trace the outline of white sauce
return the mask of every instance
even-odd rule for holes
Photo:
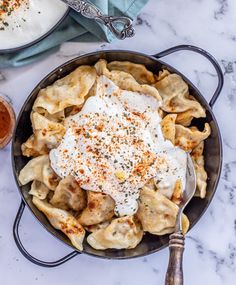
[[[164,140],[160,125],[161,120],[158,114],[159,102],[153,97],[135,92],[120,90],[114,83],[104,76],[100,76],[97,83],[97,90],[96,95],[88,98],[80,112],[68,118],[66,124],[67,131],[57,149],[51,150],[50,154],[51,166],[60,177],[65,177],[72,174],[83,189],[109,194],[114,200],[116,204],[115,210],[117,215],[131,215],[136,212],[140,189],[152,178],[155,178],[162,193],[171,198],[171,196],[177,179],[181,179],[183,187],[185,187],[186,163],[186,153],[179,148],[174,146],[170,141]]]
[[[29,43],[37,39],[42,36],[50,30],[61,18],[65,14],[67,7],[64,3],[58,0],[20,0],[20,6],[15,8],[12,12],[8,13],[0,13],[0,49],[4,49],[15,48]],[[12,0],[12,5],[18,1]],[[7,11],[10,11],[11,7],[10,5],[7,9]],[[4,1],[0,0],[0,7]]]

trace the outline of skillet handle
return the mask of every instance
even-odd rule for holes
[[[210,61],[215,69],[217,74],[218,80],[218,84],[216,89],[209,103],[210,107],[213,107],[215,103],[218,98],[223,87],[224,82],[224,78],[223,73],[219,64],[215,58],[209,53],[203,49],[195,46],[189,45],[180,45],[173,47],[161,52],[154,55],[152,56],[158,59],[176,52],[184,50],[192,51],[198,53],[202,55]]]
[[[72,258],[80,254],[78,251],[74,251],[63,257],[58,260],[49,262],[43,261],[38,259],[34,257],[26,250],[21,241],[19,234],[19,227],[20,223],[25,207],[25,202],[22,200],[15,219],[13,227],[13,234],[15,242],[18,248],[25,258],[26,258],[31,262],[37,265],[50,268],[58,266],[66,262]]]

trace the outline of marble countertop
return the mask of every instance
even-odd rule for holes
[[[136,21],[136,34],[135,38],[123,41],[117,41],[111,44],[103,43],[65,43],[58,52],[43,60],[25,67],[0,70],[0,93],[9,99],[17,113],[32,89],[44,76],[61,63],[86,52],[103,49],[124,49],[140,51],[149,54],[153,54],[175,45],[182,44],[191,44],[199,46],[207,50],[217,58],[224,72],[225,80],[225,85],[219,99],[215,105],[214,111],[222,133],[224,152],[224,158],[221,178],[216,195],[207,211],[200,221],[187,235],[184,263],[185,284],[196,285],[200,284],[229,285],[235,284],[236,266],[236,185],[236,120],[236,0],[151,0],[141,12]],[[8,285],[13,284],[42,284],[46,285],[53,284],[94,284],[113,285],[140,284],[159,285],[163,284],[168,258],[168,250],[166,249],[146,257],[125,261],[113,261],[97,259],[84,255],[78,256],[60,267],[51,269],[42,268],[30,263],[20,254],[13,240],[12,229],[14,219],[20,202],[20,198],[12,174],[10,154],[10,145],[0,152],[0,267],[0,284]],[[57,241],[43,229],[26,209],[20,229],[22,239],[28,250],[34,255],[45,260],[51,260],[60,257],[69,252],[68,248]],[[179,52],[164,59],[164,60],[179,69],[197,85],[207,99],[211,98],[217,83],[215,73],[211,65],[203,58],[190,52]]]

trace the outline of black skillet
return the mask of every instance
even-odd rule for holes
[[[205,160],[205,165],[208,176],[207,194],[205,199],[193,198],[185,211],[190,220],[191,228],[197,223],[210,204],[215,193],[220,175],[222,162],[222,143],[219,128],[212,109],[222,89],[223,83],[223,75],[220,66],[212,55],[200,48],[188,45],[180,45],[151,56],[137,52],[118,50],[100,51],[80,56],[61,65],[44,78],[34,89],[25,102],[19,114],[12,143],[12,164],[17,186],[22,200],[16,217],[13,230],[15,242],[23,255],[32,262],[38,265],[46,267],[54,267],[62,264],[81,253],[73,247],[68,238],[61,232],[52,227],[42,212],[41,212],[34,206],[28,193],[31,185],[20,186],[18,179],[19,172],[29,160],[21,154],[21,146],[28,138],[32,134],[32,130],[30,116],[31,109],[39,90],[51,84],[56,80],[68,74],[80,65],[92,65],[100,59],[105,59],[109,62],[114,60],[121,61],[129,61],[144,64],[150,70],[156,73],[163,68],[168,70],[172,73],[177,73],[185,80],[189,87],[191,93],[201,104],[206,110],[206,118],[195,120],[194,124],[201,129],[206,121],[210,124],[212,132],[210,136],[205,142],[205,148],[204,152]],[[71,253],[58,260],[51,262],[46,262],[38,259],[29,254],[22,244],[19,234],[19,225],[26,204],[34,216],[46,230],[73,250]],[[193,84],[193,83],[182,74],[171,66],[160,60],[161,57],[183,50],[192,51],[200,54],[207,58],[212,64],[216,71],[218,79],[218,84],[216,90],[208,104],[205,99],[198,89]],[[83,253],[97,257],[109,259],[125,259],[143,256],[156,252],[168,245],[169,235],[161,236],[155,236],[147,233],[140,244],[135,249],[113,250],[111,249],[102,251],[96,250],[89,246],[85,240]]]

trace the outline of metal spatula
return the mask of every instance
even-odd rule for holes
[[[105,15],[94,5],[89,2],[85,1],[75,0],[60,0],[76,11],[80,13],[85,17],[88,18],[92,19],[99,23],[104,24],[117,38],[122,40],[128,37],[133,37],[135,33],[134,29],[132,26],[132,21],[129,17],[121,16],[111,16]],[[117,27],[118,24],[121,25],[121,29]]]
[[[183,285],[183,271],[182,266],[184,246],[184,242],[185,238],[182,232],[182,217],[183,211],[186,206],[190,201],[195,193],[196,187],[196,178],[195,171],[192,159],[190,155],[191,154],[187,154],[187,160],[186,183],[186,187],[183,196],[182,200],[179,206],[179,209],[176,220],[175,232],[170,235],[169,246],[170,253],[169,258],[169,262],[167,271],[166,276],[165,285]]]

